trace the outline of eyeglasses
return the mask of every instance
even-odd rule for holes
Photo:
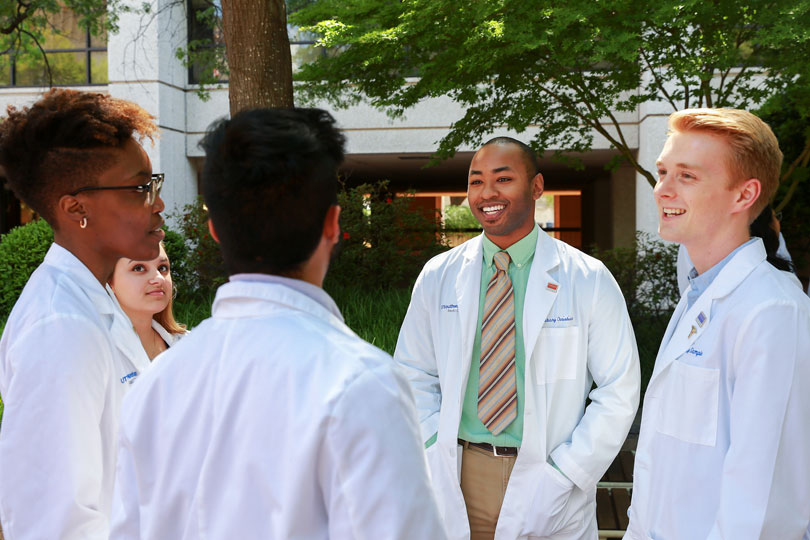
[[[147,203],[150,207],[154,204],[161,190],[164,180],[164,173],[151,174],[151,179],[148,183],[139,185],[117,186],[93,186],[83,187],[74,191],[69,195],[74,196],[80,192],[102,190],[130,190],[142,193],[147,193]]]

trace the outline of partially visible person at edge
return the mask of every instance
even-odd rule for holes
[[[125,313],[106,286],[120,257],[147,260],[158,256],[164,205],[158,194],[163,180],[153,175],[150,160],[138,141],[153,136],[157,129],[152,117],[138,105],[104,95],[65,90],[51,90],[29,108],[8,108],[8,115],[0,124],[0,164],[14,193],[52,226],[55,239],[40,267],[33,273],[10,314],[0,342],[0,390],[5,406],[0,442],[0,519],[7,540],[106,540],[108,536],[116,455],[115,444],[121,400],[137,377],[151,364]]]
[[[795,272],[795,268],[781,232],[781,224],[769,203],[760,213],[750,226],[750,236],[762,238],[767,256],[767,261],[780,270],[784,272],[795,285],[804,291],[804,287]],[[677,275],[679,290],[683,293],[689,285],[690,277],[693,279],[696,275],[691,275],[694,267],[685,247],[682,243],[678,249],[677,266]]]
[[[689,109],[670,114],[668,139],[657,161],[658,179],[655,189],[661,239],[684,244],[694,265],[693,278],[676,308],[663,339],[644,398],[642,422],[636,455],[627,540],[672,539],[798,540],[807,535],[810,518],[810,372],[810,300],[786,274],[769,263],[762,239],[750,237],[750,226],[778,188],[782,154],[771,128],[751,113],[733,109]]]
[[[211,235],[219,242],[230,280],[217,291],[211,316],[166,352],[124,400],[113,511],[113,539],[339,539],[445,539],[420,445],[412,394],[388,355],[360,339],[345,325],[336,304],[321,287],[339,236],[336,171],[344,157],[344,139],[327,112],[316,109],[255,109],[242,112],[215,125],[203,140],[206,156],[201,188],[209,210]]]
[[[594,489],[623,444],[638,407],[640,384],[638,355],[633,331],[621,291],[603,263],[544,233],[534,221],[535,203],[545,188],[534,152],[524,143],[504,136],[489,140],[474,156],[469,169],[467,195],[472,212],[484,229],[483,234],[428,261],[416,282],[394,355],[411,382],[420,416],[421,432],[433,484],[450,538],[460,540],[538,538],[561,540],[597,539]]]
[[[122,308],[129,318],[150,360],[168,348],[180,337],[186,333],[185,325],[179,324],[175,319],[172,309],[174,292],[169,260],[161,241],[159,255],[156,259],[142,261],[125,258],[119,259],[109,284]]]

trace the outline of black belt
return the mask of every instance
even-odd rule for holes
[[[494,446],[488,443],[482,443],[465,441],[461,439],[458,439],[458,443],[464,447],[475,447],[491,453],[496,457],[515,457],[518,453],[518,447],[512,447]]]

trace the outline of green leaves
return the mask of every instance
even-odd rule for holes
[[[291,15],[291,21],[319,34],[324,46],[341,47],[341,53],[306,66],[297,74],[299,98],[312,101],[326,99],[338,106],[347,106],[362,98],[396,116],[426,97],[448,96],[464,106],[466,114],[454,123],[449,134],[440,142],[439,156],[450,157],[461,144],[480,144],[482,137],[503,126],[521,132],[532,126],[543,126],[531,143],[541,153],[548,150],[584,151],[591,146],[594,133],[601,135],[653,183],[653,176],[635,161],[633,142],[627,141],[615,112],[634,111],[645,101],[667,102],[672,110],[694,106],[720,106],[751,107],[807,71],[805,59],[809,56],[810,39],[805,21],[810,19],[810,2],[793,0],[734,2],[687,0],[651,4],[640,0],[570,0],[566,2],[502,0],[482,0],[462,4],[448,0],[319,0]]]

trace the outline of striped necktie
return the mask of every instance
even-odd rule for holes
[[[478,399],[478,417],[493,435],[499,435],[517,416],[517,396],[515,366],[515,327],[514,296],[512,284],[507,272],[510,259],[508,252],[500,251],[492,257],[497,270],[487,286],[481,330],[481,351]]]

